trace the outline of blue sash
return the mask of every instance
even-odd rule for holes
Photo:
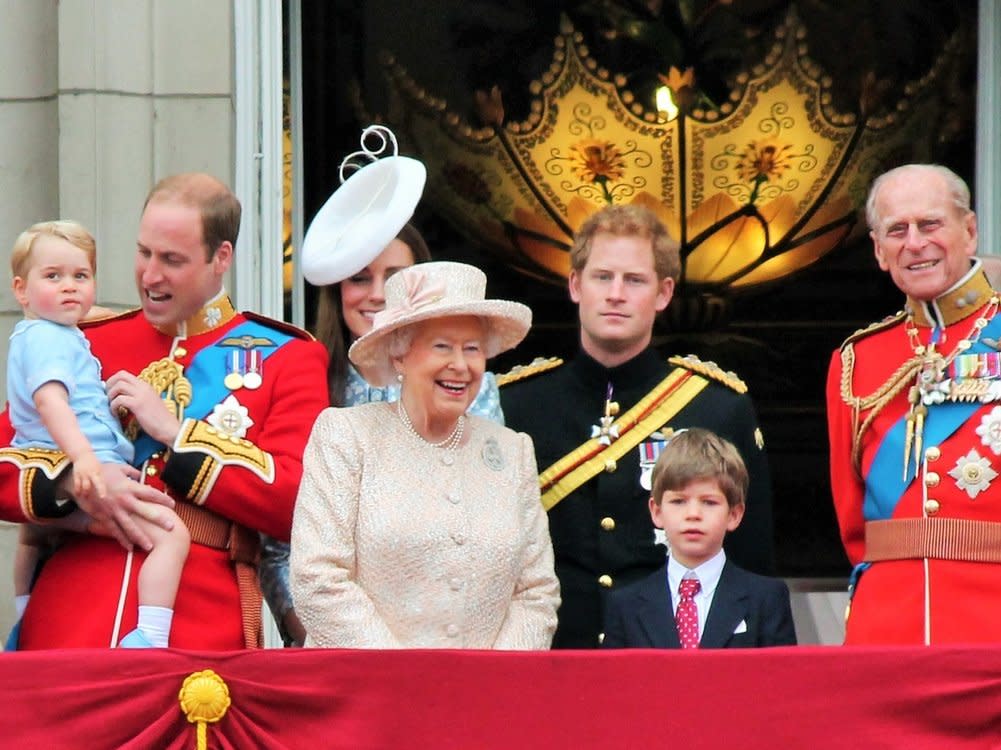
[[[865,520],[884,520],[891,517],[899,500],[916,476],[917,466],[907,480],[902,478],[906,427],[906,414],[886,433],[878,448],[865,480],[866,491],[863,509]],[[939,445],[956,432],[973,414],[984,406],[980,401],[968,402],[946,402],[930,406],[924,423],[923,440],[925,445]],[[1001,331],[1001,315],[996,315],[981,333],[981,337],[966,353],[980,353],[996,351],[982,342],[984,337],[997,337]]]
[[[247,336],[258,340],[263,339],[271,341],[271,345],[255,346],[260,351],[262,363],[294,337],[254,321],[246,321],[238,326],[225,332],[216,342],[198,352],[184,371],[184,375],[191,382],[192,400],[185,410],[185,418],[202,419],[211,413],[214,407],[223,401],[231,393],[224,384],[222,374],[226,372],[227,363],[232,347],[220,345],[222,341]],[[162,450],[165,446],[141,431],[135,442],[135,457],[132,464],[139,467],[156,452]]]

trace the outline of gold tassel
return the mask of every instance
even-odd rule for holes
[[[908,400],[910,403],[910,408],[906,420],[904,454],[903,459],[903,481],[907,481],[909,470],[909,464],[915,432],[916,410],[920,397],[919,391],[916,386],[912,386],[908,393]]]
[[[914,440],[915,473],[917,472],[922,460],[923,440],[923,432],[925,417],[927,413],[927,407],[923,404],[919,404],[915,409]]]

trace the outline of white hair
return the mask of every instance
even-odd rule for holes
[[[393,330],[388,334],[387,351],[391,358],[400,358],[406,355],[410,348],[417,330],[417,324],[412,324]]]
[[[913,175],[917,173],[929,173],[936,174],[944,179],[952,196],[955,205],[964,215],[970,212],[970,191],[964,180],[949,168],[936,164],[911,163],[894,168],[877,177],[870,188],[865,207],[867,226],[874,231],[878,230],[881,220],[876,205],[879,191],[887,181],[897,176]]]
[[[391,359],[401,358],[409,352],[418,329],[421,326],[453,316],[441,316],[443,317],[430,318],[397,328],[388,334],[387,349],[388,354]],[[490,318],[485,316],[472,316],[478,319],[484,332],[483,351],[498,351],[501,345],[501,334],[497,331]]]

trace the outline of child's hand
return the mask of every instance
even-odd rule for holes
[[[107,492],[106,485],[101,475],[101,465],[95,454],[91,453],[73,461],[73,496],[77,498],[84,497],[100,499],[105,499]]]

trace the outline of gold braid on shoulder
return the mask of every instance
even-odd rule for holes
[[[906,388],[913,384],[916,374],[922,366],[923,361],[921,357],[915,356],[903,363],[878,389],[868,396],[860,397],[853,394],[852,387],[852,379],[854,363],[854,350],[852,342],[847,342],[841,350],[842,373],[840,386],[841,396],[845,404],[852,409],[853,417],[852,465],[857,475],[861,477],[861,450],[862,438],[880,412],[898,395]],[[859,421],[862,411],[869,410],[860,426]]]

